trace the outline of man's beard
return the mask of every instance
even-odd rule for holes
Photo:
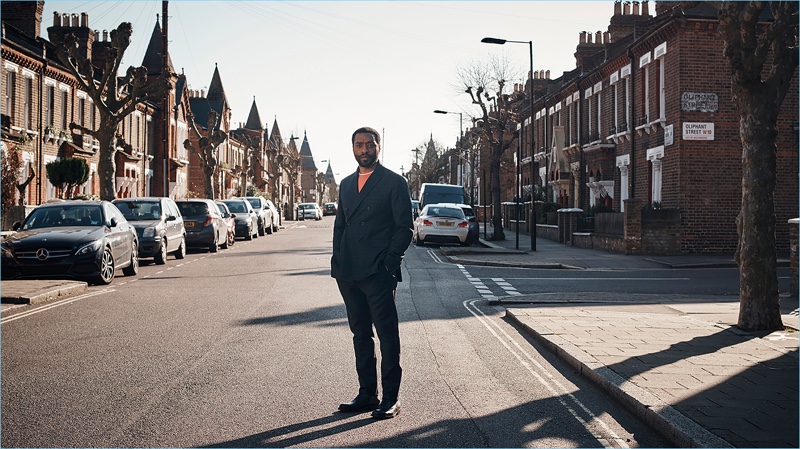
[[[375,155],[366,155],[367,159],[364,159],[362,155],[357,158],[357,161],[360,167],[367,168],[369,168],[374,167],[377,161],[377,154]]]

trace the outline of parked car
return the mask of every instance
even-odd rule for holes
[[[222,247],[226,249],[235,244],[235,220],[233,215],[230,211],[225,203],[221,201],[215,201],[218,207],[223,218],[227,225],[227,236],[226,243]]]
[[[300,203],[298,206],[298,219],[301,220],[308,219],[321,220],[323,215],[321,208],[315,203]]]
[[[172,199],[164,197],[143,197],[139,198],[116,199],[113,202],[128,221],[133,225],[137,232],[139,244],[138,251],[139,258],[153,258],[157,264],[166,264],[167,254],[174,254],[177,259],[183,259],[186,253],[185,230],[182,216],[176,204]]]
[[[480,229],[480,225],[476,214],[474,210],[471,206],[464,204],[460,204],[460,206],[464,212],[469,224],[468,225],[468,231],[467,244],[476,244],[479,239]]]
[[[336,215],[337,209],[337,204],[335,203],[325,203],[323,207],[323,214],[324,216],[329,215]]]
[[[467,239],[469,223],[467,220],[461,207],[454,204],[432,204],[424,206],[415,222],[412,237],[412,241],[418,245],[423,245],[427,243],[457,243],[463,246],[467,245]]]
[[[269,206],[268,200],[261,196],[256,196],[254,197],[244,197],[251,205],[255,211],[258,217],[257,227],[258,233],[261,236],[268,234],[272,234],[274,228],[269,224],[273,223],[278,224],[277,213],[273,204],[272,209]]]
[[[217,252],[220,246],[227,241],[227,225],[224,220],[219,209],[213,200],[207,199],[188,199],[175,202],[184,218],[184,224],[186,231],[186,242],[189,247],[196,247],[207,248],[212,252]]]
[[[94,284],[106,285],[112,282],[118,268],[127,276],[137,275],[139,266],[138,251],[138,240],[136,231],[115,205],[107,201],[62,201],[39,205],[21,222],[15,222],[12,228],[15,232],[2,241],[2,268],[0,272],[3,279],[74,278]]]
[[[277,232],[280,228],[280,210],[276,206],[271,200],[266,200],[267,205],[270,211],[271,222],[272,230],[273,232]]]
[[[252,207],[249,201],[243,198],[235,198],[221,201],[226,205],[233,215],[235,223],[235,236],[243,238],[247,240],[251,240],[258,237],[258,217],[255,211]]]
[[[419,201],[417,200],[413,200],[411,201],[412,205],[412,219],[415,220],[419,215]]]

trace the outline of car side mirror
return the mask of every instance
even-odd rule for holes
[[[167,215],[166,221],[173,221],[177,220],[177,217],[173,215],[169,215],[168,217]]]
[[[13,231],[18,231],[21,227],[21,222],[18,221],[13,223],[12,228]]]
[[[110,227],[115,227],[119,224],[115,216],[110,219]]]
[[[230,218],[234,218],[237,216],[235,215],[237,214],[233,213],[231,215],[230,213]]]

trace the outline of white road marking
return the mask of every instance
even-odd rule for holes
[[[551,392],[572,415],[579,422],[605,447],[629,447],[626,440],[617,435],[603,420],[599,418],[571,393],[524,348],[501,327],[493,321],[474,304],[480,300],[467,300],[462,303],[518,361],[525,368],[531,373],[534,378],[551,391]],[[472,276],[463,265],[457,265],[466,278],[473,284],[484,299],[493,299],[496,297],[483,293],[489,290],[481,280]],[[518,291],[504,278],[489,278],[510,295],[521,295]],[[588,421],[584,420],[573,407],[565,401],[564,397],[568,397],[571,401],[589,417]],[[604,429],[610,440],[592,431],[598,425]],[[544,373],[545,378],[539,373]],[[612,442],[617,444],[612,446]]]
[[[464,307],[472,313],[486,328],[517,360],[537,381],[548,389],[551,393],[576,420],[606,448],[615,447],[629,448],[627,442],[613,431],[607,424],[590,410],[563,385],[524,348],[501,327],[474,305],[480,300],[467,300],[463,302]],[[574,405],[585,413],[590,418],[586,420],[563,398],[568,397]],[[609,438],[604,437],[594,432],[596,426],[602,427]],[[616,442],[616,446],[611,444]]]
[[[0,320],[0,324],[4,324],[19,319],[33,315],[64,305],[84,299],[107,293],[113,292],[115,289],[107,289],[91,292],[75,296],[48,303],[48,304],[29,311],[23,312],[9,316]]]

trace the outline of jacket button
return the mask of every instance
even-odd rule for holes
[[[361,225],[363,226],[365,224],[362,220]]]

